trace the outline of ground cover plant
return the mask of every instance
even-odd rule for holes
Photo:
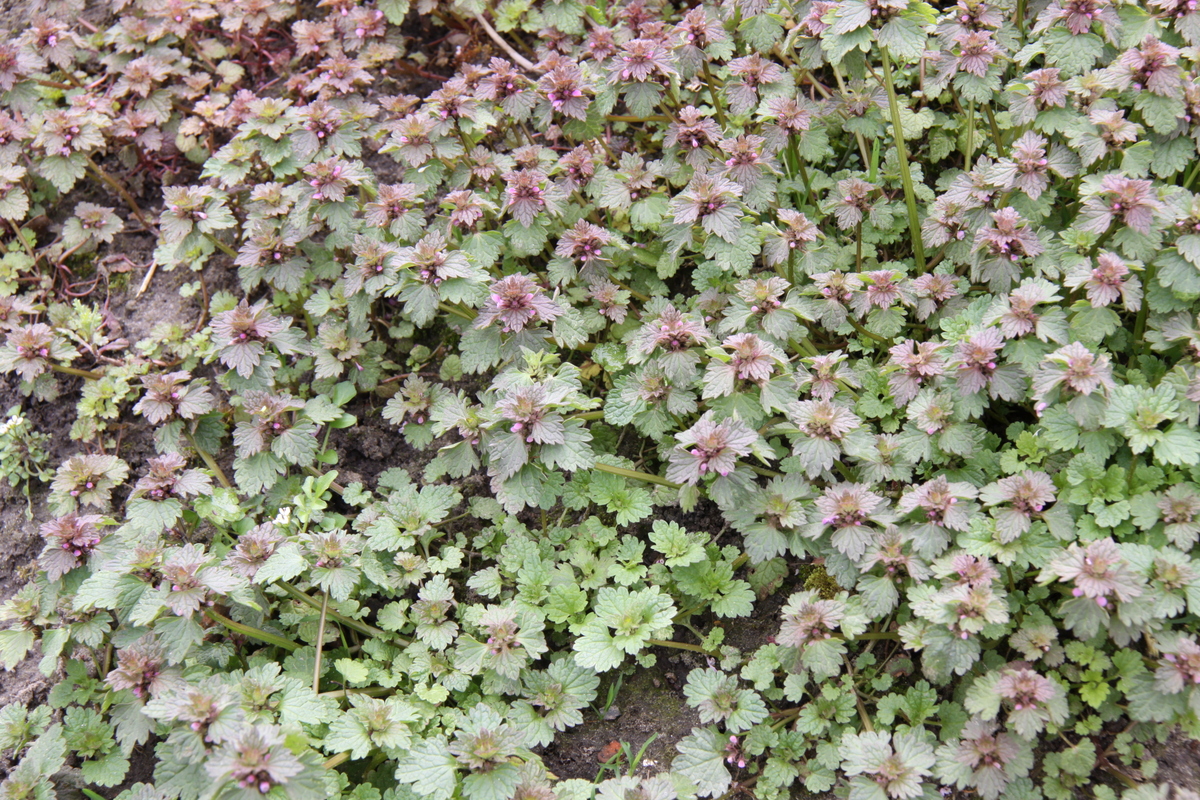
[[[31,657],[56,683],[45,702],[0,709],[1,799],[50,798],[67,775],[88,797],[541,800],[801,797],[828,792],[851,799],[1157,797],[1155,749],[1176,729],[1200,738],[1200,376],[1200,196],[1191,191],[1200,167],[1200,10],[1184,0],[921,3],[904,0],[731,0],[719,5],[507,1],[119,0],[101,25],[61,2],[0,41],[0,364],[18,398],[0,428],[0,470],[46,542],[26,585],[1,607],[0,662],[9,669]],[[629,676],[676,652],[692,657],[681,694],[699,721],[664,765],[645,767],[636,742],[615,748],[595,780],[560,779],[542,758],[558,737],[605,714]],[[140,342],[121,338],[107,306],[114,282],[145,292],[178,273],[200,316],[164,322]],[[400,434],[416,465],[348,481],[333,443],[345,430],[377,419]],[[38,430],[31,417],[50,404],[75,406],[70,432]],[[152,261],[134,266],[117,245],[125,236],[153,237]],[[735,631],[767,613],[772,635],[747,643]],[[715,510],[711,530],[684,523],[695,508]]]

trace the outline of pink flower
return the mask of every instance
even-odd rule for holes
[[[996,165],[994,175],[998,182],[1007,187],[1014,187],[1035,201],[1046,189],[1049,184],[1049,173],[1051,163],[1047,156],[1047,139],[1029,130],[1013,143],[1011,158],[999,160]]]
[[[860,274],[860,278],[865,286],[865,291],[852,298],[851,306],[859,316],[865,316],[867,312],[873,308],[886,309],[898,302],[910,304],[912,299],[907,281],[900,272],[893,270],[879,270]]]
[[[544,290],[529,276],[518,274],[505,277],[491,285],[489,299],[475,321],[475,328],[485,328],[497,321],[501,324],[503,332],[510,333],[523,330],[534,324],[553,321],[564,312],[553,300],[544,296]]]
[[[645,82],[657,77],[668,77],[677,74],[670,53],[661,42],[649,38],[640,38],[627,41],[613,61],[613,68],[608,80],[609,85],[632,82]]]
[[[564,428],[560,413],[549,411],[550,401],[546,389],[541,383],[515,388],[496,404],[496,410],[503,416],[505,425],[511,433],[518,434],[526,443],[549,444],[561,444],[565,441]]]
[[[968,501],[978,494],[973,486],[966,483],[949,481],[942,475],[906,493],[899,501],[897,507],[900,512],[916,516],[919,522],[956,530],[966,530],[969,523],[973,504]]]
[[[661,348],[671,353],[680,352],[710,340],[711,336],[704,324],[692,315],[679,312],[673,305],[668,304],[657,316],[646,321],[640,331],[637,340],[641,352],[648,355]]]
[[[1043,32],[1057,21],[1061,19],[1072,35],[1078,36],[1089,32],[1094,24],[1099,23],[1104,26],[1106,33],[1120,26],[1120,19],[1112,9],[1110,0],[1053,0],[1048,7],[1039,14],[1037,22],[1033,30],[1034,34]]]
[[[1115,219],[1124,223],[1134,230],[1145,235],[1150,235],[1155,213],[1163,208],[1154,193],[1152,180],[1128,178],[1119,174],[1108,174],[1101,179],[1099,191],[1086,198],[1080,216],[1079,229],[1103,234]]]
[[[722,347],[731,352],[731,360],[727,365],[737,379],[750,381],[761,384],[770,378],[777,364],[783,361],[783,354],[777,348],[761,339],[755,334],[746,333],[731,336],[723,342]]]
[[[838,182],[837,189],[839,196],[834,205],[834,213],[838,226],[844,230],[853,228],[862,222],[866,214],[870,214],[871,208],[870,197],[876,189],[875,185],[857,178],[849,178]]]
[[[1200,647],[1194,639],[1181,637],[1172,645],[1163,647],[1165,653],[1155,674],[1156,688],[1166,694],[1177,694],[1185,689],[1200,686]]]
[[[259,569],[274,553],[277,547],[284,539],[284,535],[277,530],[271,521],[256,526],[238,537],[236,547],[226,555],[223,564],[232,571],[245,577],[252,579]]]
[[[718,147],[728,155],[724,163],[724,173],[747,190],[753,188],[760,178],[767,173],[777,172],[771,159],[764,150],[765,138],[751,134],[743,134],[734,138],[721,140]]]
[[[687,188],[672,200],[670,205],[675,225],[692,225],[699,222],[708,233],[712,233],[729,240],[732,230],[736,230],[742,211],[741,204],[738,199],[743,193],[742,187],[724,177],[717,175],[696,175]]]
[[[975,245],[976,250],[984,250],[995,257],[1016,262],[1022,258],[1038,256],[1045,249],[1040,240],[1029,224],[1019,214],[1014,207],[1006,207],[992,214],[994,224],[980,229],[976,236]]]
[[[942,310],[948,301],[960,296],[956,276],[936,273],[926,273],[913,280],[911,284],[911,290],[916,302],[917,316],[919,320],[924,321],[937,311]]]
[[[1116,79],[1117,89],[1131,88],[1135,91],[1147,91],[1161,96],[1178,98],[1182,96],[1182,72],[1177,63],[1180,53],[1178,49],[1166,44],[1151,36],[1147,36],[1140,47],[1124,51],[1107,71]]]
[[[821,600],[815,592],[807,591],[793,596],[782,610],[783,621],[776,639],[780,645],[802,648],[812,642],[818,642],[830,639],[844,617],[845,609],[844,604],[837,600]]]
[[[47,544],[38,562],[45,571],[48,580],[55,581],[72,570],[84,563],[104,536],[97,528],[103,517],[99,515],[78,515],[73,512],[41,525],[39,532]]]
[[[790,209],[779,209],[778,218],[783,227],[778,233],[772,232],[768,237],[764,245],[764,260],[771,267],[787,262],[793,253],[803,253],[808,244],[816,240],[820,234],[819,230],[803,213]]]
[[[544,98],[554,112],[577,119],[585,119],[590,101],[585,92],[586,87],[582,70],[577,64],[566,61],[558,61],[543,75],[538,84],[538,94]]]
[[[954,361],[956,369],[956,376],[959,392],[965,395],[976,393],[987,387],[998,368],[999,352],[1004,346],[1004,341],[1000,331],[993,328],[988,328],[972,336],[966,341],[958,344]]]
[[[829,400],[835,396],[839,388],[839,381],[854,388],[860,385],[857,377],[846,363],[848,356],[839,351],[826,355],[806,358],[797,366],[796,377],[796,387],[802,391],[807,388],[816,399]]]
[[[145,700],[166,688],[178,677],[178,669],[168,668],[164,649],[150,636],[146,636],[134,643],[117,651],[116,666],[105,676],[105,682],[117,692],[128,688],[139,700]]]
[[[996,686],[997,693],[1005,700],[1010,701],[1015,711],[1036,709],[1054,697],[1057,692],[1055,686],[1051,680],[1030,669],[1008,669],[1003,672]]]
[[[505,206],[523,226],[529,227],[538,215],[550,209],[548,202],[547,189],[548,177],[538,169],[520,169],[504,174],[503,178],[506,182],[505,195]]]
[[[1053,390],[1061,385],[1071,392],[1086,396],[1102,387],[1111,389],[1114,385],[1109,358],[1105,355],[1096,356],[1080,342],[1073,342],[1046,356],[1034,381],[1034,396],[1040,400],[1045,399]]]
[[[696,485],[706,475],[715,473],[721,476],[727,476],[736,468],[736,458],[750,454],[752,445],[758,440],[758,434],[743,422],[735,419],[727,419],[718,423],[713,421],[712,412],[708,412],[686,431],[676,434],[676,438],[680,443],[670,453],[667,474],[668,480]]]
[[[1078,270],[1067,277],[1066,285],[1072,288],[1085,287],[1087,300],[1096,308],[1107,306],[1121,298],[1127,310],[1135,311],[1140,308],[1142,300],[1142,287],[1138,278],[1130,273],[1130,269],[1122,259],[1114,253],[1105,251],[1097,257],[1097,264],[1096,268]]]
[[[958,58],[959,65],[962,70],[975,76],[982,77],[986,76],[989,68],[1001,52],[1000,48],[992,41],[992,31],[979,30],[960,33],[955,37],[955,41],[961,49]]]
[[[715,121],[702,115],[698,109],[689,105],[680,110],[677,120],[668,125],[663,142],[666,147],[678,147],[686,153],[686,160],[692,167],[701,167],[710,160],[704,148],[715,146],[722,138],[721,129]]]
[[[861,420],[849,410],[825,400],[795,402],[788,406],[788,415],[806,436],[827,441],[840,441],[845,435],[861,426]]]
[[[1091,542],[1084,548],[1074,543],[1047,566],[1044,574],[1056,576],[1062,581],[1074,582],[1072,596],[1092,598],[1101,608],[1109,605],[1109,595],[1113,595],[1119,601],[1126,602],[1138,597],[1144,592],[1141,581],[1122,555],[1120,548],[1110,537]]]
[[[999,732],[997,721],[972,718],[963,729],[960,740],[947,745],[951,759],[972,771],[969,781],[964,781],[960,775],[955,782],[962,789],[974,786],[985,800],[999,800],[1010,781],[1010,769],[1029,748],[1019,739],[1007,733]],[[1019,770],[1013,770],[1013,777],[1026,774],[1029,768],[1028,755],[1021,765]]]
[[[1039,304],[1048,303],[1061,299],[1054,291],[1054,287],[1046,282],[1034,279],[1025,283],[1010,293],[1007,299],[1008,308],[998,318],[1000,329],[1005,338],[1016,338],[1036,332],[1041,315],[1034,310]]]
[[[784,77],[784,70],[773,61],[765,58],[757,53],[731,60],[728,64],[728,69],[732,79],[726,85],[725,89],[733,114],[743,114],[755,106],[759,101],[759,92],[761,88],[779,81]]]
[[[840,529],[862,527],[886,502],[883,497],[868,490],[865,485],[852,483],[842,483],[825,489],[823,495],[815,500],[815,506],[821,517],[820,524]]]
[[[953,577],[957,585],[978,586],[989,586],[1000,578],[1000,573],[987,559],[974,556],[965,553],[960,552],[939,561],[934,564],[934,572],[940,578]]]
[[[556,247],[556,253],[559,257],[574,259],[587,264],[596,260],[605,261],[601,249],[613,241],[613,235],[605,229],[583,220],[579,220],[574,227],[566,231],[560,239]]]
[[[1200,498],[1197,494],[1195,485],[1185,483],[1170,487],[1156,504],[1164,523],[1166,536],[1181,549],[1185,551],[1190,550],[1200,536]]]
[[[593,301],[597,303],[601,315],[618,324],[624,321],[628,313],[629,292],[608,281],[600,281],[592,284],[589,290],[589,295]]]
[[[1060,69],[1052,67],[1033,71],[1024,76],[1022,83],[1029,87],[1029,93],[1015,96],[1012,108],[1015,121],[1022,124],[1032,121],[1039,112],[1052,108],[1064,108],[1068,96],[1067,85],[1060,77]]]
[[[937,342],[919,342],[909,339],[890,348],[890,365],[899,368],[889,376],[889,388],[895,400],[903,405],[911,401],[930,380],[944,373],[944,362],[939,352],[944,345]]]

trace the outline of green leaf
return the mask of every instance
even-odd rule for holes
[[[369,676],[369,672],[367,667],[358,661],[348,658],[342,658],[335,661],[334,665],[338,672],[351,684],[360,685],[367,683]]]
[[[427,739],[417,741],[399,762],[395,774],[396,780],[411,785],[413,790],[418,796],[432,800],[451,800],[457,787],[457,762],[449,751],[446,739],[440,735]]]
[[[697,792],[701,797],[722,795],[729,787],[733,779],[724,762],[726,740],[716,731],[710,728],[695,728],[691,734],[677,743],[676,748],[679,754],[672,763],[672,769],[695,783]]]
[[[253,578],[253,582],[260,585],[266,585],[279,580],[289,581],[300,575],[308,568],[308,564],[299,545],[290,541],[279,546],[273,554],[258,569]]]

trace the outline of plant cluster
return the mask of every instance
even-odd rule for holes
[[[1155,798],[1156,748],[1176,728],[1200,738],[1200,193],[1200,10],[1184,0],[962,0],[941,10],[918,0],[725,0],[714,5],[570,0],[373,0],[122,0],[99,27],[68,2],[0,42],[0,366],[26,399],[0,423],[0,469],[10,486],[46,494],[36,575],[0,608],[0,665],[33,657],[57,682],[45,706],[0,709],[1,800],[49,797],[62,767],[75,767],[93,797],[125,781],[135,750],[154,750],[153,780],[122,791],[121,800],[243,798],[379,800],[680,800],[834,792],[851,800]],[[664,772],[614,769],[606,780],[557,780],[541,755],[598,700],[602,677],[650,667],[671,648],[697,656],[682,693],[699,721]],[[128,343],[99,295],[137,266],[152,290],[155,273],[184,269],[200,318],[163,321],[147,341]],[[378,415],[422,466],[340,483],[335,432]],[[33,413],[77,395],[68,455],[55,465]],[[725,632],[775,594],[782,603],[775,635],[750,644]],[[411,40],[421,24],[458,42],[450,77]],[[677,513],[703,506],[724,518],[721,530],[699,530]],[[131,265],[120,244],[152,236],[153,262]],[[126,429],[152,436],[153,457],[131,456]]]

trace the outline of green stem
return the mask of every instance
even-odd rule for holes
[[[300,650],[300,645],[282,637],[242,623],[237,622],[208,607],[203,612],[208,618],[239,634],[291,651]]]
[[[718,122],[724,130],[727,124],[723,108],[720,101],[715,81],[711,74],[707,60],[702,62],[703,75],[711,97]]]
[[[854,679],[854,671],[849,659],[844,656],[842,656],[851,677],[850,686],[855,696],[857,709],[859,716],[864,728],[867,732],[874,732],[873,724],[860,694],[857,689]]]
[[[463,309],[440,301],[437,306],[442,310],[469,321],[473,321],[477,315],[473,310]]]
[[[983,107],[988,120],[993,140],[996,150],[996,157],[999,158],[1003,156],[1003,137],[990,104],[984,103]]]
[[[327,609],[327,615],[342,624],[354,629],[366,635],[399,641],[406,645],[411,643],[402,637],[397,636],[365,623],[343,615],[332,609]],[[322,603],[289,583],[284,581],[278,581],[277,585],[294,598],[317,610],[321,609]]]
[[[237,258],[238,253],[229,246],[221,241],[212,234],[206,231],[204,235],[210,242],[226,255],[232,258]]]
[[[351,751],[344,751],[326,760],[322,765],[324,769],[332,769],[351,759]]]
[[[571,415],[566,419],[573,420],[579,420],[588,421],[603,420],[605,412],[602,409],[588,412],[582,412]]]
[[[1193,166],[1187,175],[1182,187],[1183,189],[1188,190],[1200,170],[1200,161],[1197,161]]]
[[[856,248],[856,268],[858,272],[862,273],[863,261],[863,256],[862,247],[863,243],[862,238],[862,226],[861,221],[856,224],[855,232]]]
[[[643,117],[628,115],[610,115],[605,116],[606,121],[613,122],[639,123],[648,122],[670,122],[674,121],[668,116],[664,115],[654,115]]]
[[[314,694],[319,694],[319,688],[322,660],[324,635],[327,620],[328,602],[328,593],[324,592],[321,605],[321,612],[318,629],[315,648],[315,658],[313,672],[313,690]]]
[[[809,204],[815,208],[817,207],[817,201],[812,191],[810,178],[803,158],[798,151],[798,146],[795,145],[793,136],[792,142],[792,146],[796,146],[796,150],[797,166],[806,190],[806,198]]]
[[[651,639],[647,639],[647,645],[686,650],[707,654],[710,652],[698,645],[695,645],[667,640]]]
[[[883,337],[870,331],[864,327],[856,320],[852,317],[848,316],[847,321],[859,334],[876,341],[886,344],[891,344],[890,340]]]
[[[631,287],[625,284],[611,278],[608,279],[620,288],[630,293],[631,296],[643,303],[649,302],[650,297],[642,293],[635,290]]]
[[[396,692],[396,688],[378,687],[369,687],[360,689],[350,688],[321,692],[318,696],[336,698],[345,698],[351,695],[361,695],[373,697],[378,697],[387,696]]]
[[[1133,335],[1134,344],[1144,342],[1144,333],[1147,322],[1149,304],[1144,297],[1142,303],[1137,315]],[[1146,267],[1142,281],[1144,289],[1148,293],[1151,289],[1151,283],[1155,277],[1155,262],[1151,261]]]
[[[855,132],[855,136],[859,149],[862,160],[863,167],[866,168],[869,163],[869,158],[868,151],[863,134]],[[844,97],[848,95],[844,82],[839,65],[836,62],[831,64],[840,92]]]
[[[234,489],[227,476],[213,457],[198,445],[193,433],[188,431],[186,436],[190,444],[207,466],[214,474],[222,486],[227,489]]]
[[[752,465],[747,465],[749,469],[758,475],[770,478],[775,478],[782,477],[782,473]]]
[[[98,380],[104,377],[101,373],[97,373],[63,365],[51,363],[49,366],[54,371],[91,380]]]
[[[682,484],[676,483],[659,476],[602,463],[597,462],[593,465],[593,469],[633,479],[677,489],[682,487]]]
[[[974,134],[975,122],[974,103],[969,101],[967,109],[967,119],[966,138],[964,150],[965,166],[968,170],[972,164],[974,148]]]
[[[887,91],[895,141],[908,214],[910,231],[918,276],[927,272],[921,231],[917,209],[916,198],[901,121],[900,108],[895,88],[888,48],[884,45],[881,49],[884,78]]]

